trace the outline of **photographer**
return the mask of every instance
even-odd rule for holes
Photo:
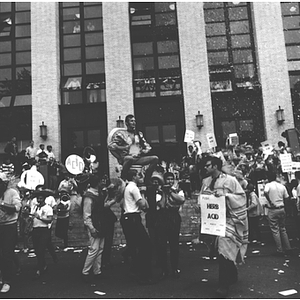
[[[158,262],[161,269],[161,279],[162,279],[168,276],[167,253],[168,241],[170,248],[170,255],[172,274],[173,278],[180,278],[180,270],[178,269],[179,255],[179,235],[181,223],[181,217],[179,213],[179,208],[183,205],[185,200],[183,191],[179,189],[177,182],[175,182],[175,175],[171,172],[166,172],[164,175],[164,180],[166,185],[163,186],[163,191],[161,200],[157,203],[159,210],[157,213],[156,231],[158,243],[157,252],[158,250]]]

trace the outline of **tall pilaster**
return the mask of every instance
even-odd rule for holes
[[[105,70],[106,84],[107,113],[108,133],[114,128],[116,127],[116,120],[120,117],[124,120],[126,115],[134,113],[134,111],[132,77],[131,50],[130,40],[128,2],[103,2],[103,21],[104,43]],[[110,176],[115,178],[115,166],[117,162],[115,158],[110,153],[109,160]]]
[[[266,135],[267,139],[273,143],[283,139],[280,134],[286,129],[294,127],[293,115],[288,74],[288,68],[283,29],[280,2],[274,2],[270,3],[262,2],[253,2],[254,29],[256,38],[256,50],[258,62],[260,80],[262,86],[263,104]],[[276,111],[279,106],[284,109],[285,115],[285,122],[281,125],[277,124]]]
[[[206,133],[214,133],[214,128],[211,97],[207,54],[203,3],[197,2],[177,2],[178,27],[179,33],[180,54],[182,74],[185,115],[186,128],[195,132],[195,138],[200,140],[204,149],[208,148]],[[195,116],[199,110],[204,116],[204,125],[202,129],[198,129],[196,126]]]
[[[60,160],[61,152],[60,119],[59,111],[60,97],[59,87],[60,77],[59,42],[59,15],[57,2],[31,2],[31,27],[32,81],[32,136],[37,147],[41,143],[53,146],[53,151]],[[48,134],[47,140],[43,140],[40,136],[40,126],[43,121],[46,126],[47,124]]]

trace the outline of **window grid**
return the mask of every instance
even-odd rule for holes
[[[22,106],[31,105],[31,35],[30,2],[6,3],[1,2],[0,5],[0,83],[0,99],[4,98],[0,106],[2,107],[15,106],[13,105]],[[14,103],[17,95],[18,101]],[[20,99],[24,99],[24,101],[19,101]],[[18,95],[24,95],[21,97]]]
[[[129,4],[131,42],[132,46],[133,76],[133,82],[135,98],[153,98],[163,96],[180,96],[182,92],[181,74],[179,56],[179,47],[177,25],[176,6],[174,2],[157,3],[142,3],[134,2]]]
[[[61,57],[61,69],[62,77],[61,82],[62,104],[76,104],[102,102],[106,102],[105,87],[104,48],[103,45],[103,30],[102,3],[69,3],[65,2],[60,4],[60,17]]]
[[[231,91],[236,88],[240,87],[245,88],[253,88],[257,83],[257,74],[252,25],[250,11],[250,4],[241,2],[237,4],[217,2],[211,3],[204,3],[204,14],[206,26],[206,36],[208,57],[212,92],[225,91]]]

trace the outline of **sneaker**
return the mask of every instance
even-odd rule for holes
[[[10,288],[10,285],[6,283],[4,283],[1,290],[0,291],[1,293],[5,293],[9,292]]]

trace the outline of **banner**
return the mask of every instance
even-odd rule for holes
[[[216,197],[213,195],[207,195],[201,194],[198,199],[201,209],[201,233],[206,234],[215,235],[225,237],[226,225],[226,215],[225,196],[220,197]]]

